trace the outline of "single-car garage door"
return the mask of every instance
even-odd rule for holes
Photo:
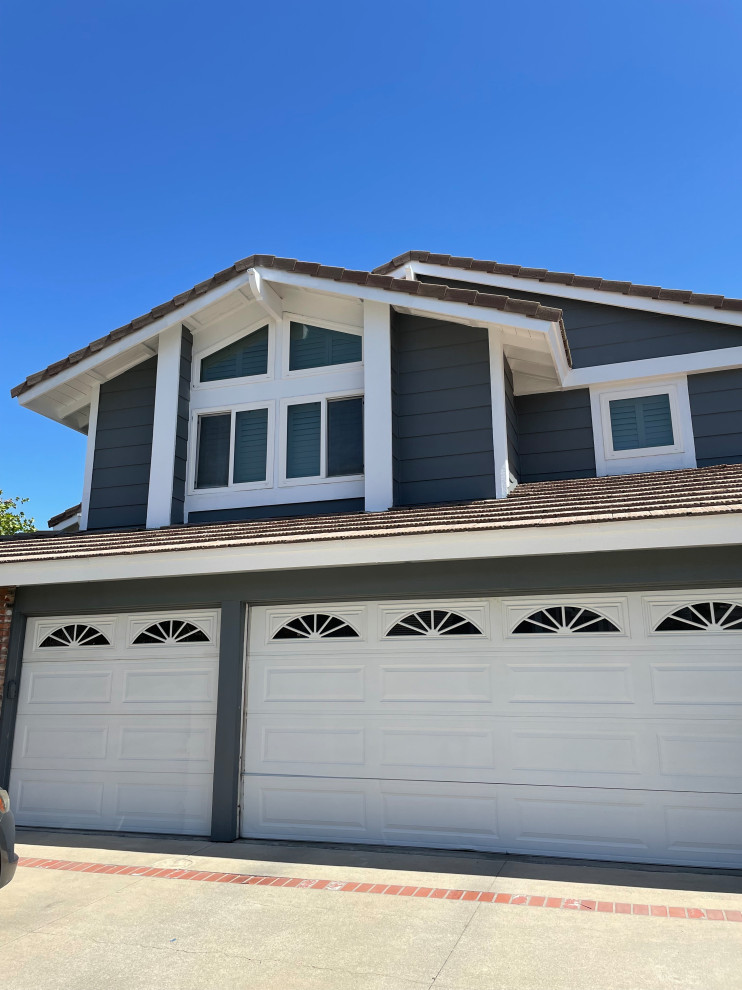
[[[251,609],[250,617],[242,830],[244,836],[418,845],[683,864],[742,866],[742,593],[729,590],[547,598],[345,603]]]
[[[200,611],[186,614],[168,613],[55,617],[31,620],[27,628],[11,774],[11,802],[20,825],[206,834],[210,829],[217,677],[218,612]]]

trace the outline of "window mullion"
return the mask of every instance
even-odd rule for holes
[[[327,442],[327,408],[328,400],[326,396],[321,402],[321,431],[320,446],[321,454],[320,471],[321,469],[320,477],[324,480],[327,476],[327,466],[329,453]]]
[[[234,471],[234,458],[235,440],[236,418],[236,411],[233,407],[231,411],[230,430],[229,472],[228,475],[228,487],[231,487],[234,483],[233,479]]]

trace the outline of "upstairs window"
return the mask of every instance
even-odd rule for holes
[[[200,369],[200,382],[212,382],[222,380],[266,375],[268,371],[268,359],[269,327],[264,326],[234,342],[202,358]]]
[[[269,476],[268,469],[268,439],[271,426],[268,406],[258,408],[235,410],[229,412],[203,415],[198,419],[198,440],[195,485],[195,489],[223,488],[233,486],[265,485]]]
[[[359,396],[352,397],[324,398],[317,401],[288,404],[286,419],[286,448],[285,475],[287,480],[312,478],[319,479],[352,476],[362,474],[364,469],[363,454],[363,399]]]
[[[291,321],[289,337],[289,371],[299,371],[321,367],[360,362],[362,358],[362,337],[359,335]]]
[[[671,447],[674,443],[674,438],[670,398],[667,392],[657,394],[610,400],[609,405],[613,451],[639,450],[637,449]]]

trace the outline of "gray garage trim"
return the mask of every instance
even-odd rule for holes
[[[688,376],[688,386],[697,463],[699,467],[729,463],[742,463],[742,369],[737,368]]]
[[[212,841],[234,841],[238,836],[238,821],[240,760],[243,714],[243,687],[246,634],[246,605],[240,601],[231,600],[221,602],[219,661],[212,806],[211,837]]]
[[[515,407],[517,412],[520,477],[521,483],[596,476],[595,454],[589,389],[577,389],[568,391],[516,396]]]
[[[100,386],[100,392],[87,529],[93,530],[138,527],[144,527],[146,522],[154,415],[157,358],[153,357]]]
[[[27,616],[15,608],[11,622],[3,694],[0,710],[0,787],[7,789],[9,785],[19,688]]]

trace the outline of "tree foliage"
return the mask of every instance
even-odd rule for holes
[[[36,528],[34,519],[28,517],[20,507],[30,500],[26,498],[15,497],[3,498],[3,491],[0,489],[0,535],[9,535],[20,533],[34,532]]]

